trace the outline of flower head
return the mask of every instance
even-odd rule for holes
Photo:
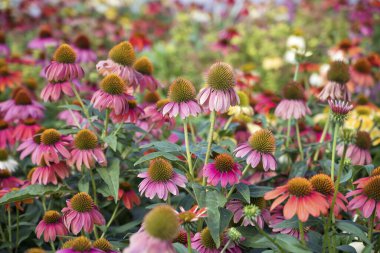
[[[346,84],[350,79],[349,68],[347,64],[342,61],[333,61],[330,65],[327,75],[328,82],[318,96],[321,101],[325,101],[329,99],[350,101],[351,97],[347,89]]]
[[[132,188],[132,186],[127,182],[122,182],[119,184],[118,197],[119,199],[123,201],[124,206],[128,209],[132,209],[133,205],[137,205],[136,206],[140,205],[140,199]]]
[[[353,108],[353,106],[350,102],[339,100],[328,100],[332,114],[332,119],[337,123],[342,125],[347,118],[349,113]]]
[[[54,163],[49,166],[44,162],[39,166],[34,168],[34,170],[32,174],[31,181],[32,184],[37,184],[35,183],[46,185],[50,183],[57,185],[60,180],[62,180],[70,175],[70,169],[66,164],[65,162]]]
[[[220,183],[222,187],[226,187],[228,183],[231,186],[238,183],[241,175],[240,166],[238,163],[236,163],[231,155],[224,153],[226,154],[220,154],[215,158],[214,162],[205,165],[203,169],[203,175],[207,178],[207,182],[215,186]]]
[[[147,88],[151,91],[155,91],[161,85],[153,76],[153,72],[154,68],[152,63],[147,57],[143,56],[143,57],[138,58],[133,65],[133,68],[142,75],[141,79],[140,80],[140,90],[145,90],[143,89]]]
[[[241,221],[243,226],[255,226],[256,222],[262,229],[264,227],[264,223],[269,217],[269,212],[266,208],[266,201],[261,197],[257,198],[252,198],[250,203],[244,203],[243,201],[235,199],[232,200],[227,203],[226,208],[233,213],[233,221],[236,225]]]
[[[50,210],[45,212],[43,218],[39,223],[36,228],[36,232],[37,238],[40,238],[43,233],[44,237],[44,241],[46,242],[51,241],[55,241],[56,237],[59,236],[64,236],[68,234],[68,232],[62,221],[61,214],[60,216],[59,212],[52,210]]]
[[[91,240],[84,236],[80,236],[80,237],[66,241],[62,247],[62,249],[57,251],[57,253],[102,253],[105,252],[92,246]]]
[[[93,247],[97,249],[99,249],[106,253],[115,253],[118,251],[114,251],[113,248],[112,244],[106,239],[104,238],[99,238],[93,242]]]
[[[357,131],[354,141],[354,143],[348,145],[346,156],[347,158],[351,159],[351,163],[354,165],[362,165],[371,164],[372,160],[372,158],[369,150],[371,149],[372,143],[371,137],[368,132],[364,131]],[[342,157],[344,147],[341,143],[340,145],[337,146],[337,154]]]

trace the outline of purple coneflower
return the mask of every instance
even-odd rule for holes
[[[15,141],[14,137],[15,133],[11,126],[8,123],[8,122],[2,119],[0,119],[0,148],[12,147],[14,145]]]
[[[201,112],[201,108],[196,101],[196,91],[194,85],[190,81],[183,78],[178,78],[169,86],[169,102],[165,104],[162,110],[163,115],[169,115],[169,117],[176,117],[178,114],[183,120],[189,116],[197,116]]]
[[[333,121],[339,124],[343,124],[346,119],[347,119],[349,112],[353,109],[353,105],[349,102],[340,100],[328,100],[329,105],[332,113],[332,117]]]
[[[371,138],[368,132],[364,131],[357,131],[355,139],[355,143],[351,144],[350,143],[347,149],[346,156],[346,157],[350,159],[352,164],[355,165],[364,165],[371,164],[372,162],[370,151],[372,144]],[[342,156],[344,147],[342,143],[337,146],[337,153],[340,157]]]
[[[36,152],[37,148],[41,143],[41,135],[45,128],[42,128],[36,132],[33,136],[29,138],[24,141],[18,146],[17,151],[21,151],[20,158],[21,159],[23,159],[29,155],[32,154],[32,157],[36,155],[34,155]]]
[[[221,251],[227,242],[227,238],[222,235],[222,245],[219,247],[217,247],[211,235],[211,233],[208,227],[207,227],[202,230],[202,231],[195,234],[191,241],[191,245],[193,249],[195,249],[200,253],[217,253],[221,252]],[[234,243],[230,243],[225,251],[227,253],[240,253],[242,252],[240,248]]]
[[[36,119],[31,118],[27,118],[18,123],[15,127],[13,132],[13,136],[16,142],[17,141],[23,141],[29,139],[29,138],[34,136],[41,128],[41,126],[37,123]],[[0,148],[1,146],[1,129],[0,131]],[[1,122],[0,124],[0,130],[1,128]]]
[[[70,97],[74,96],[74,93],[72,89],[71,85],[69,81],[60,81],[56,82],[54,81],[50,81],[42,90],[40,96],[44,101],[44,102],[51,101],[57,101],[62,97],[62,93]]]
[[[128,123],[136,123],[139,118],[143,113],[144,115],[144,110],[137,104],[136,100],[129,100],[128,103],[128,108],[125,113],[117,115],[113,112],[111,112],[110,116],[113,122],[115,123],[119,123],[123,122]]]
[[[88,63],[95,62],[97,58],[96,54],[91,48],[90,40],[89,39],[86,35],[80,34],[75,38],[74,43],[74,49],[76,53],[76,62],[79,63]]]
[[[229,64],[221,62],[219,62],[212,65],[209,70],[207,76],[207,87],[203,88],[198,95],[198,99],[200,104],[210,111],[214,111],[223,113],[227,111],[230,106],[234,106],[240,103],[239,98],[237,94],[233,88],[235,86],[236,80],[233,68]]]
[[[68,232],[62,221],[61,214],[60,216],[59,212],[52,210],[48,210],[50,211],[46,211],[44,215],[42,220],[40,221],[35,230],[37,238],[40,238],[43,234],[44,238],[44,241],[47,242],[51,241],[51,242],[55,241],[56,237],[59,236],[64,236],[68,234]]]
[[[150,164],[148,170],[137,175],[140,178],[144,178],[142,182],[139,185],[139,190],[141,194],[145,194],[146,197],[153,199],[157,195],[161,199],[166,200],[170,192],[174,195],[178,195],[179,192],[178,187],[185,187],[187,182],[186,177],[182,175],[175,172],[170,162],[162,158],[157,158],[150,161]]]
[[[99,238],[93,242],[93,247],[100,250],[105,253],[117,253],[120,251],[117,251],[113,250],[113,246],[112,245],[107,239],[103,238]]]
[[[36,49],[44,51],[45,50],[49,47],[54,47],[58,46],[58,40],[54,39],[50,27],[46,25],[43,26],[42,25],[39,31],[38,37],[32,40],[28,43],[28,48],[32,49]]]
[[[104,251],[100,249],[94,247],[89,239],[83,236],[79,236],[81,237],[74,238],[67,241],[63,244],[61,249],[56,252],[58,253],[104,253]]]
[[[240,164],[236,163],[231,155],[227,154],[218,154],[213,162],[205,165],[203,169],[203,176],[207,177],[207,182],[212,185],[216,186],[220,183],[222,187],[226,187],[228,183],[231,186],[239,183],[239,179],[242,174],[240,170]]]
[[[14,176],[12,176],[11,171],[7,169],[0,169],[0,189],[11,189],[17,187],[19,187],[24,184],[24,181]]]
[[[134,204],[135,205],[138,206],[141,202],[139,197],[132,188],[132,186],[127,182],[121,182],[119,185],[118,195],[118,199],[122,201],[126,209],[132,209]]]
[[[199,206],[198,205],[194,205],[191,209],[187,210],[185,210],[181,205],[180,210],[182,212],[176,212],[180,221],[181,224],[185,226],[189,224],[190,223],[197,222],[200,218],[204,218],[207,217],[207,208],[199,208]]]
[[[33,184],[37,184],[35,183],[46,185],[50,183],[54,184],[58,184],[59,180],[62,180],[70,175],[70,169],[66,164],[65,162],[60,162],[58,163],[54,163],[50,165],[50,166],[43,163],[39,166],[34,168],[34,170],[32,174],[31,183]]]
[[[366,59],[368,58],[360,58],[354,63],[350,70],[351,81],[355,84],[364,88],[368,88],[373,87],[375,83],[374,79],[371,74],[371,63]]]
[[[149,59],[144,56],[138,59],[137,59],[133,66],[134,69],[142,75],[140,79],[139,80],[140,91],[142,91],[146,89],[146,88],[151,91],[153,91],[157,90],[157,88],[161,86],[160,82],[153,77],[153,65]]]

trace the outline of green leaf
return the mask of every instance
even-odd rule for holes
[[[80,106],[72,104],[67,104],[65,105],[59,105],[58,108],[62,108],[76,111],[81,111],[82,109]]]
[[[261,186],[251,185],[249,186],[250,192],[250,196],[253,197],[257,198],[258,197],[263,197],[265,193],[272,190],[274,188],[266,186]]]
[[[172,154],[163,152],[153,152],[143,156],[135,162],[135,166],[142,163],[153,159],[159,157],[164,157],[169,160],[174,161],[181,161],[178,157]]]
[[[290,178],[299,177],[303,177],[305,174],[307,170],[307,165],[305,161],[298,161],[292,165],[292,169],[290,174],[289,176]]]
[[[224,233],[223,232],[228,226],[233,216],[233,213],[227,209],[219,207],[220,219],[220,233]]]
[[[277,234],[275,237],[276,240],[281,247],[287,252],[307,253],[311,253],[313,252],[301,244],[301,242],[292,236],[284,234]]]
[[[80,192],[84,192],[88,193],[89,191],[89,183],[90,179],[87,174],[84,174],[81,178],[78,183],[78,188]]]
[[[188,253],[188,249],[183,245],[180,243],[173,243],[173,246],[176,252],[179,253]],[[193,248],[191,252],[195,252],[193,253],[197,252],[197,250],[196,252]]]
[[[360,238],[361,240],[367,244],[371,244],[365,233],[358,225],[351,221],[341,220],[337,221],[336,222],[336,227],[345,232],[356,236]]]
[[[110,227],[109,231],[112,233],[117,234],[125,233],[130,230],[138,226],[142,221],[143,220],[135,220],[133,221],[132,221],[123,225],[119,226]]]
[[[357,253],[356,252],[355,248],[349,245],[341,245],[337,247],[337,249],[343,252],[353,253]]]
[[[119,184],[120,168],[120,160],[116,159],[114,159],[111,164],[108,168],[98,168],[97,170],[100,176],[108,186],[109,190],[113,197],[116,204],[118,197]]]
[[[110,136],[106,136],[104,139],[104,142],[108,144],[114,152],[115,150],[116,152],[117,146],[117,137],[114,135],[108,135]]]
[[[250,203],[250,190],[248,185],[241,183],[237,184],[236,187],[237,190],[241,195],[247,203]]]
[[[156,141],[158,142],[154,142],[140,146],[141,149],[149,148],[153,147],[157,149],[159,151],[171,153],[169,152],[181,152],[181,147],[178,145],[165,141]]]
[[[63,193],[68,193],[72,192],[68,187],[64,185],[54,186],[49,185],[47,186],[35,184],[36,185],[31,185],[23,189],[21,189],[17,191],[13,191],[6,194],[0,199],[0,205],[2,205],[15,202],[42,196],[60,193],[65,194]]]

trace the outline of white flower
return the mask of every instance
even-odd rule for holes
[[[303,37],[295,35],[292,35],[288,37],[287,42],[286,44],[287,48],[292,49],[296,49],[296,51],[305,51],[306,45],[305,39]]]
[[[8,169],[9,171],[14,172],[18,165],[17,161],[10,157],[9,156],[6,160],[0,161],[0,170],[4,169]]]

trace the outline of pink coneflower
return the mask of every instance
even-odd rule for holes
[[[70,169],[66,164],[65,162],[60,162],[58,163],[54,163],[50,165],[42,164],[34,169],[33,173],[32,174],[31,183],[34,184],[38,183],[39,184],[46,185],[50,183],[54,184],[54,185],[58,184],[59,181],[62,180],[70,175]]]
[[[79,63],[88,63],[95,62],[97,58],[96,54],[91,48],[90,40],[89,39],[86,35],[80,34],[75,38],[74,43],[74,49],[76,53],[76,62]]]
[[[380,218],[380,191],[379,193],[380,185],[380,176],[374,176],[364,184],[362,184],[354,190],[350,192],[346,195],[347,198],[355,196],[352,200],[349,201],[348,208],[350,210],[360,209],[364,217],[369,218],[375,211],[377,217]]]
[[[135,88],[139,85],[139,81],[142,77],[142,74],[133,69],[133,65],[136,59],[135,54],[133,47],[130,42],[124,41],[113,47],[109,52],[109,59],[104,61],[99,61],[96,67],[99,73],[105,76],[111,74],[115,74],[119,76],[124,80],[130,85]]]
[[[261,161],[265,171],[271,170],[275,170],[277,164],[274,156],[273,155],[276,147],[275,144],[275,138],[269,130],[265,129],[260,129],[252,134],[247,143],[242,144],[237,147],[234,151],[236,157],[246,157],[246,162],[255,168]]]
[[[128,101],[134,99],[134,97],[127,93],[127,87],[125,81],[121,79],[118,75],[114,74],[110,74],[103,79],[100,84],[100,89],[93,94],[91,101],[94,107],[100,111],[107,109],[111,109],[115,115],[118,115],[126,113],[128,109]]]
[[[241,221],[243,226],[255,226],[256,222],[262,229],[264,226],[264,222],[268,221],[270,215],[269,211],[265,208],[266,204],[264,198],[260,197],[261,198],[252,198],[250,203],[245,203],[240,200],[234,199],[230,201],[226,204],[226,208],[233,213],[233,221],[236,225]]]
[[[13,173],[18,166],[18,162],[11,157],[6,149],[0,149],[0,169],[7,169],[11,171]]]
[[[146,88],[151,91],[153,91],[157,90],[157,88],[161,86],[160,82],[153,77],[153,65],[149,59],[144,56],[138,59],[137,59],[133,66],[134,69],[142,75],[140,79],[139,80],[140,91],[142,91],[146,89]]]
[[[193,249],[195,249],[200,253],[217,253],[221,252],[221,251],[227,242],[226,238],[221,238],[223,242],[221,246],[217,247],[211,235],[211,233],[208,227],[207,227],[202,230],[202,231],[195,234],[191,241],[191,245]],[[225,251],[225,252],[230,253],[240,253],[242,252],[240,248],[234,243],[233,242],[229,244],[229,245]]]
[[[330,68],[328,71],[327,76],[328,82],[318,96],[321,101],[325,101],[329,99],[336,100],[340,100],[349,101],[351,100],[351,96],[348,91],[346,84],[350,79],[349,66],[342,61],[335,61],[330,64]]]
[[[191,209],[187,210],[185,210],[181,205],[180,210],[182,212],[176,212],[180,221],[181,224],[186,225],[193,222],[197,222],[200,218],[203,218],[207,217],[207,208],[199,208],[199,206],[198,205],[194,205]]]
[[[87,122],[87,119],[83,116],[82,115],[80,110],[72,110],[67,109],[62,111],[58,114],[58,119],[66,122],[67,125],[72,126],[76,126],[77,124],[82,125],[86,122]],[[82,108],[81,107],[80,103],[77,101],[73,101],[72,104],[79,107],[78,108],[78,109]]]
[[[365,58],[360,58],[354,63],[350,70],[350,74],[351,80],[355,84],[362,87],[368,88],[374,86],[375,82],[374,79],[371,74],[371,63]]]
[[[318,192],[322,194],[326,197],[329,204],[329,206],[331,206],[334,194],[334,183],[329,175],[323,174],[318,174],[313,176],[310,180],[311,183],[314,189]],[[347,206],[346,208],[347,201],[343,194],[339,192],[338,192],[334,208],[334,212],[335,216],[338,216],[341,210],[345,211],[346,213],[347,209]]]
[[[283,186],[278,187],[275,189],[264,194],[264,199],[269,200],[276,199],[272,204],[270,210],[272,210],[282,203],[284,201],[288,199],[284,207],[283,213],[286,220],[290,219],[297,214],[299,220],[303,222],[307,221],[310,215],[317,217],[321,214],[327,214],[328,209],[329,205],[325,197],[320,193],[314,190],[312,184],[306,178],[297,177],[289,180],[287,184]]]
[[[231,186],[239,183],[239,179],[242,174],[240,170],[240,164],[236,163],[231,155],[227,154],[218,154],[213,162],[205,165],[203,169],[203,176],[207,178],[207,182],[212,185],[216,186],[220,183],[223,188],[227,186],[228,183]]]
[[[373,177],[375,176],[379,176],[380,174],[380,167],[375,168],[371,173],[370,176],[362,178],[359,179],[353,182],[353,184],[356,184],[358,188],[363,188],[366,183]]]
[[[81,236],[73,239],[71,239],[67,241],[63,244],[61,249],[56,252],[58,253],[104,253],[105,251],[95,247],[88,238],[84,237],[85,236]]]
[[[217,42],[213,44],[211,48],[213,51],[222,52],[222,54],[226,55],[232,51],[238,51],[239,49],[240,48],[236,45],[232,44],[231,40],[236,36],[240,35],[239,34],[235,28],[229,28],[224,30],[223,30],[220,32],[218,37],[219,37]]]
[[[14,134],[15,134],[14,130],[8,123],[8,122],[2,119],[0,119],[0,148],[12,147],[14,145],[15,141]]]
[[[141,118],[142,120],[146,120],[150,126],[151,125],[154,124],[155,127],[159,129],[160,128],[166,123],[168,123],[169,127],[169,129],[172,129],[175,125],[175,118],[170,117],[167,115],[163,115],[162,112],[163,107],[168,103],[169,103],[169,99],[160,99],[156,104],[150,105],[144,108],[144,114]]]
[[[283,98],[276,108],[275,115],[280,118],[285,120],[290,119],[299,119],[304,117],[308,114],[311,114],[311,110],[307,105],[305,99],[304,89],[299,83],[295,82],[291,82],[283,87]]]
[[[247,174],[249,175],[242,181],[248,182],[246,183],[249,184],[256,184],[262,181],[262,180],[270,178],[276,176],[277,174],[276,172],[269,170],[270,171],[265,171],[262,165],[262,163],[260,163],[254,168],[251,167]]]
[[[71,155],[70,154],[66,147],[69,145],[71,138],[68,136],[63,136],[60,132],[55,129],[47,129],[42,132],[41,137],[41,143],[37,147],[35,151],[32,156],[32,162],[36,164],[40,164],[43,162],[50,166],[50,162],[59,163],[60,159],[60,155],[65,159],[69,159]],[[22,146],[20,145],[19,149]]]
[[[95,162],[99,163],[102,167],[107,165],[107,161],[103,151],[98,144],[98,139],[96,135],[90,130],[86,129],[82,129],[75,135],[73,146],[75,147],[71,151],[71,156],[67,163],[71,166],[75,165],[79,172],[83,164],[87,169],[91,169],[95,166]]]
[[[152,199],[157,195],[160,199],[166,200],[168,198],[169,192],[175,195],[179,194],[178,186],[181,187],[185,187],[187,181],[186,177],[182,175],[175,172],[170,162],[162,158],[157,158],[150,161],[150,164],[148,170],[137,175],[140,178],[144,178],[142,182],[139,185],[139,190],[140,194],[145,194],[146,197]]]
[[[51,241],[51,242],[55,241],[56,237],[59,236],[64,236],[68,234],[68,232],[62,221],[61,214],[60,216],[59,212],[52,210],[48,210],[50,211],[46,211],[44,215],[42,220],[40,221],[35,230],[37,238],[40,238],[43,234],[44,238],[44,241],[47,242]]]
[[[70,97],[74,96],[74,93],[71,87],[71,86],[70,82],[66,81],[61,81],[57,82],[53,81],[50,81],[42,90],[40,96],[44,101],[44,102],[51,101],[58,101],[62,96],[64,94]]]
[[[355,165],[364,165],[371,164],[372,162],[370,151],[372,144],[371,138],[368,132],[364,131],[358,131],[355,138],[355,143],[351,144],[349,144],[347,149],[346,156],[346,157],[350,159],[352,164]],[[341,157],[343,153],[343,148],[344,148],[343,144],[339,144],[337,147],[337,154]]]
[[[46,77],[49,82],[71,81],[74,79],[80,79],[84,76],[84,72],[81,66],[76,63],[76,54],[74,50],[67,44],[63,44],[58,47],[59,48],[55,51],[53,60],[44,70]]]
[[[165,205],[159,205],[152,209],[144,218],[143,224],[139,231],[130,237],[130,245],[122,252],[124,253],[177,253],[173,246],[172,242],[178,235],[180,228],[179,221],[177,215],[171,206]]]
[[[328,100],[329,105],[332,113],[332,117],[333,121],[339,124],[343,124],[346,119],[347,119],[349,112],[353,109],[353,105],[349,102],[340,100]]]
[[[118,199],[123,201],[124,206],[128,209],[132,209],[134,204],[135,205],[138,206],[141,202],[139,197],[132,188],[132,186],[127,182],[121,182],[119,185],[118,195]]]
[[[113,250],[113,246],[112,245],[109,241],[104,238],[99,238],[93,242],[93,247],[96,249],[100,249],[102,252],[107,253],[119,253],[119,251]]]
[[[136,123],[140,116],[140,115],[144,114],[144,110],[139,106],[137,104],[136,100],[130,100],[126,102],[128,103],[128,105],[125,113],[117,115],[113,112],[111,112],[110,116],[113,122],[115,123],[119,123],[123,122],[128,123]]]
[[[35,152],[36,153],[37,148],[41,143],[41,136],[42,132],[46,129],[42,128],[41,129],[37,131],[35,135],[27,139],[21,143],[17,149],[17,151],[21,151],[20,158],[21,159],[23,159],[29,155],[32,154],[33,157]]]
[[[233,69],[228,63],[219,62],[212,65],[209,70],[207,76],[207,87],[203,88],[198,95],[198,99],[200,104],[210,111],[214,111],[223,113],[227,111],[230,106],[234,106],[240,103],[239,98],[237,94],[233,88],[236,84],[236,80]]]
[[[16,125],[13,132],[13,136],[16,141],[23,141],[28,139],[34,136],[41,128],[41,127],[34,118],[28,118],[24,120],[23,120]],[[0,138],[1,140],[1,136]]]
[[[12,88],[20,84],[21,82],[21,73],[16,71],[10,71],[6,63],[1,61],[1,58],[0,61],[0,92],[4,92],[7,88]]]
[[[165,104],[162,110],[163,115],[167,115],[170,117],[175,117],[178,115],[183,119],[184,119],[190,116],[196,116],[201,112],[201,108],[196,101],[196,91],[194,85],[190,81],[183,78],[178,78],[169,86],[169,102]]]
[[[6,188],[11,189],[17,187],[19,187],[24,184],[24,181],[16,177],[12,176],[11,171],[7,169],[0,169],[0,188],[2,189]]]
[[[72,233],[76,235],[83,229],[86,233],[92,233],[95,224],[100,226],[105,225],[105,220],[103,216],[100,212],[97,206],[95,205],[91,196],[84,192],[80,192],[73,196],[70,200],[66,200],[67,207],[62,209],[63,217],[63,221],[67,229]]]
[[[52,32],[49,26],[45,25],[43,26],[41,26],[38,36],[38,37],[32,40],[28,43],[28,48],[32,49],[45,50],[49,47],[54,47],[58,46],[58,40],[57,40],[54,38],[53,37]]]
[[[41,119],[44,115],[44,106],[39,103],[32,98],[30,93],[26,89],[21,88],[12,94],[12,98],[9,100],[0,103],[0,112],[4,114],[4,121],[12,121],[23,120],[28,118]]]

